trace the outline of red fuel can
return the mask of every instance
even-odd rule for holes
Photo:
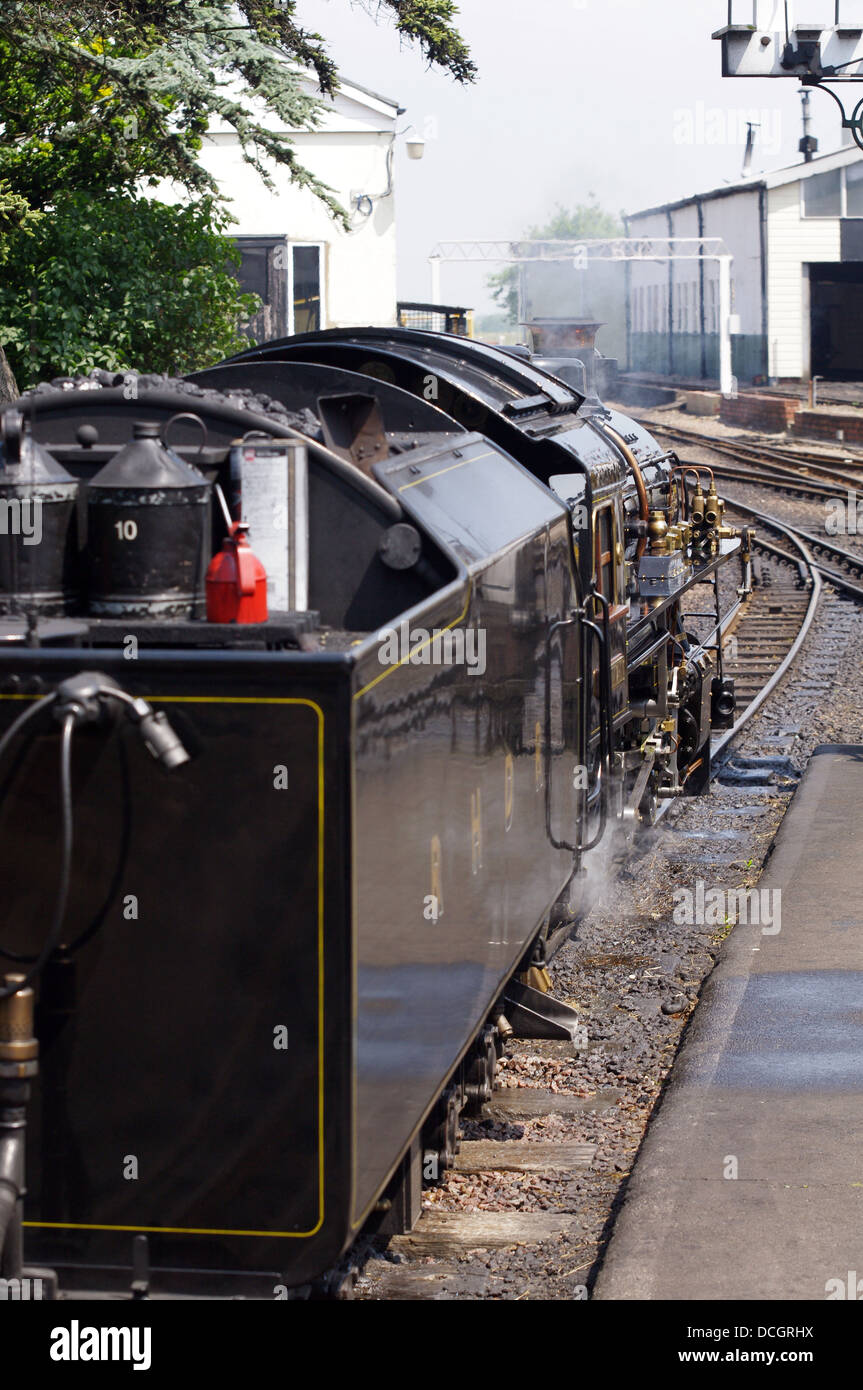
[[[235,522],[219,553],[211,560],[206,577],[206,594],[207,620],[213,623],[256,623],[266,621],[268,616],[266,571],[251,549],[246,536],[249,527],[243,522]]]

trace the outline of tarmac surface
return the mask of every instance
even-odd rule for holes
[[[858,1278],[863,1291],[863,745],[828,745],[815,749],[757,886],[758,914],[750,896],[706,986],[641,1149],[592,1298],[658,1300],[855,1298]],[[720,900],[708,894],[733,890],[714,881],[705,884],[703,911]]]

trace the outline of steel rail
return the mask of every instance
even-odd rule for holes
[[[644,425],[653,433],[749,463],[755,463],[757,467],[777,474],[784,468],[787,474],[802,481],[817,483],[816,471],[826,480],[853,486],[863,482],[863,472],[854,474],[833,466],[830,459],[822,459],[810,454],[798,454],[765,446],[750,445],[743,441],[720,439],[676,426],[666,426],[645,420]],[[800,465],[797,469],[789,466],[796,463]],[[863,470],[863,459],[859,465]],[[770,459],[764,457],[766,451]]]
[[[806,611],[799,630],[785,655],[769,679],[744,709],[731,728],[711,737],[711,781],[717,775],[732,743],[774,691],[797,659],[813,623],[823,592],[823,583],[819,569],[805,542],[790,529],[774,518],[768,518],[754,508],[744,506],[742,510],[765,521],[771,529],[783,533],[799,553],[800,562],[811,577],[811,588]],[[681,798],[671,797],[659,802],[653,824],[658,823]],[[734,614],[729,614],[721,629],[726,629]],[[777,548],[768,544],[763,547],[773,554]],[[794,562],[794,555],[782,552],[789,562]],[[753,537],[753,545],[760,546],[759,537]],[[732,499],[726,498],[730,507],[736,506]],[[859,598],[863,603],[863,590],[859,590]]]
[[[832,544],[802,529],[782,522],[771,514],[726,494],[725,499],[730,509],[757,519],[770,530],[788,537],[800,547],[813,549],[835,558],[838,563],[846,565],[863,580],[863,554],[858,554]],[[853,583],[840,573],[812,557],[811,562],[813,568],[838,589],[842,590],[857,601],[863,601],[863,588]]]

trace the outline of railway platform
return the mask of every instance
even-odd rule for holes
[[[863,1297],[863,745],[826,745],[816,749],[784,820],[759,883],[760,921],[750,909],[730,934],[687,1031],[662,1100],[642,1145],[593,1295],[601,1300],[819,1300]]]

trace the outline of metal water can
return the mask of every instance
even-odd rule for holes
[[[78,482],[32,437],[30,423],[17,410],[7,410],[0,418],[0,613],[5,615],[33,613],[42,616],[61,615],[73,608],[77,597],[77,508]]]
[[[93,477],[88,489],[89,610],[92,615],[179,619],[202,618],[205,612],[204,582],[210,547],[210,511],[211,485],[201,472],[162,443],[157,422],[135,422],[132,439]]]

